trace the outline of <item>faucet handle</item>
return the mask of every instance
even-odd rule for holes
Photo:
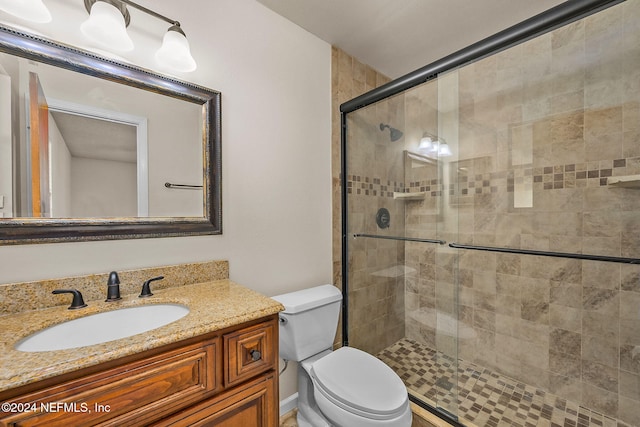
[[[144,282],[143,285],[142,290],[139,296],[139,298],[148,297],[152,296],[153,294],[150,289],[150,282],[164,279],[164,276],[157,276],[159,277],[152,278]]]
[[[107,297],[105,302],[111,302],[121,300],[119,285],[120,285],[120,280],[116,271],[112,271],[109,275],[107,286]]]
[[[57,289],[52,291],[52,294],[60,294],[69,293],[73,294],[73,299],[71,305],[67,308],[70,310],[74,309],[78,309],[86,307],[88,305],[84,301],[82,295],[79,290],[73,289]]]
[[[107,286],[119,285],[120,283],[119,277],[116,271],[112,271],[109,275]]]

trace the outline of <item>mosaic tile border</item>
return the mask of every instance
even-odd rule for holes
[[[370,196],[393,197],[393,192],[405,192],[405,184],[401,182],[386,180],[384,181],[379,178],[373,178],[357,175],[347,175],[347,190],[348,194],[352,194]]]
[[[460,422],[469,426],[486,427],[630,427],[628,424],[596,412],[537,388],[514,380],[470,362],[459,359],[456,370],[455,360],[422,344],[405,338],[378,353],[377,357],[390,366],[402,379],[411,393],[434,406],[436,401],[440,407],[452,413],[457,412]],[[458,383],[457,397],[453,386]]]
[[[539,167],[525,167],[504,171],[477,174],[469,176],[459,175],[455,184],[450,184],[447,188],[449,195],[456,195],[456,185],[457,183],[459,196],[478,194],[496,193],[505,186],[508,193],[512,193],[517,185],[529,185],[538,190],[551,190],[567,188],[580,188],[598,186],[607,186],[607,177],[640,174],[640,157]],[[425,192],[428,196],[435,197],[441,196],[445,190],[442,179],[430,179],[406,183],[358,175],[347,175],[347,194],[393,198],[393,192]]]

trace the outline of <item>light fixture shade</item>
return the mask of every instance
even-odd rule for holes
[[[185,72],[190,72],[196,69],[197,65],[190,52],[190,46],[184,34],[178,26],[171,26],[164,36],[162,45],[155,55],[157,61],[161,65],[176,71]]]
[[[0,0],[0,9],[19,18],[36,23],[46,23],[51,22],[52,17],[48,9],[41,0]]]
[[[90,16],[80,27],[83,34],[94,42],[102,47],[109,49],[123,52],[132,50],[134,46],[132,41],[127,33],[125,21],[123,14],[119,9],[111,4],[104,1],[96,1],[91,7]]]
[[[420,141],[418,148],[420,151],[425,152],[427,153],[432,151],[433,149],[433,142],[431,137],[429,136],[423,136],[421,140]]]
[[[447,157],[452,155],[452,152],[449,146],[446,142],[441,142],[439,145],[438,152],[439,156],[443,157]]]

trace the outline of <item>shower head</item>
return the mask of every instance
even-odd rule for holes
[[[399,130],[394,128],[387,124],[379,123],[379,127],[382,132],[385,128],[389,128],[390,132],[390,138],[392,142],[394,142],[398,140],[403,137],[403,132]]]

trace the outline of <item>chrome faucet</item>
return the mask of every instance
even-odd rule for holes
[[[112,271],[109,276],[107,287],[107,297],[106,302],[116,301],[121,299],[119,286],[120,282],[117,272]]]

